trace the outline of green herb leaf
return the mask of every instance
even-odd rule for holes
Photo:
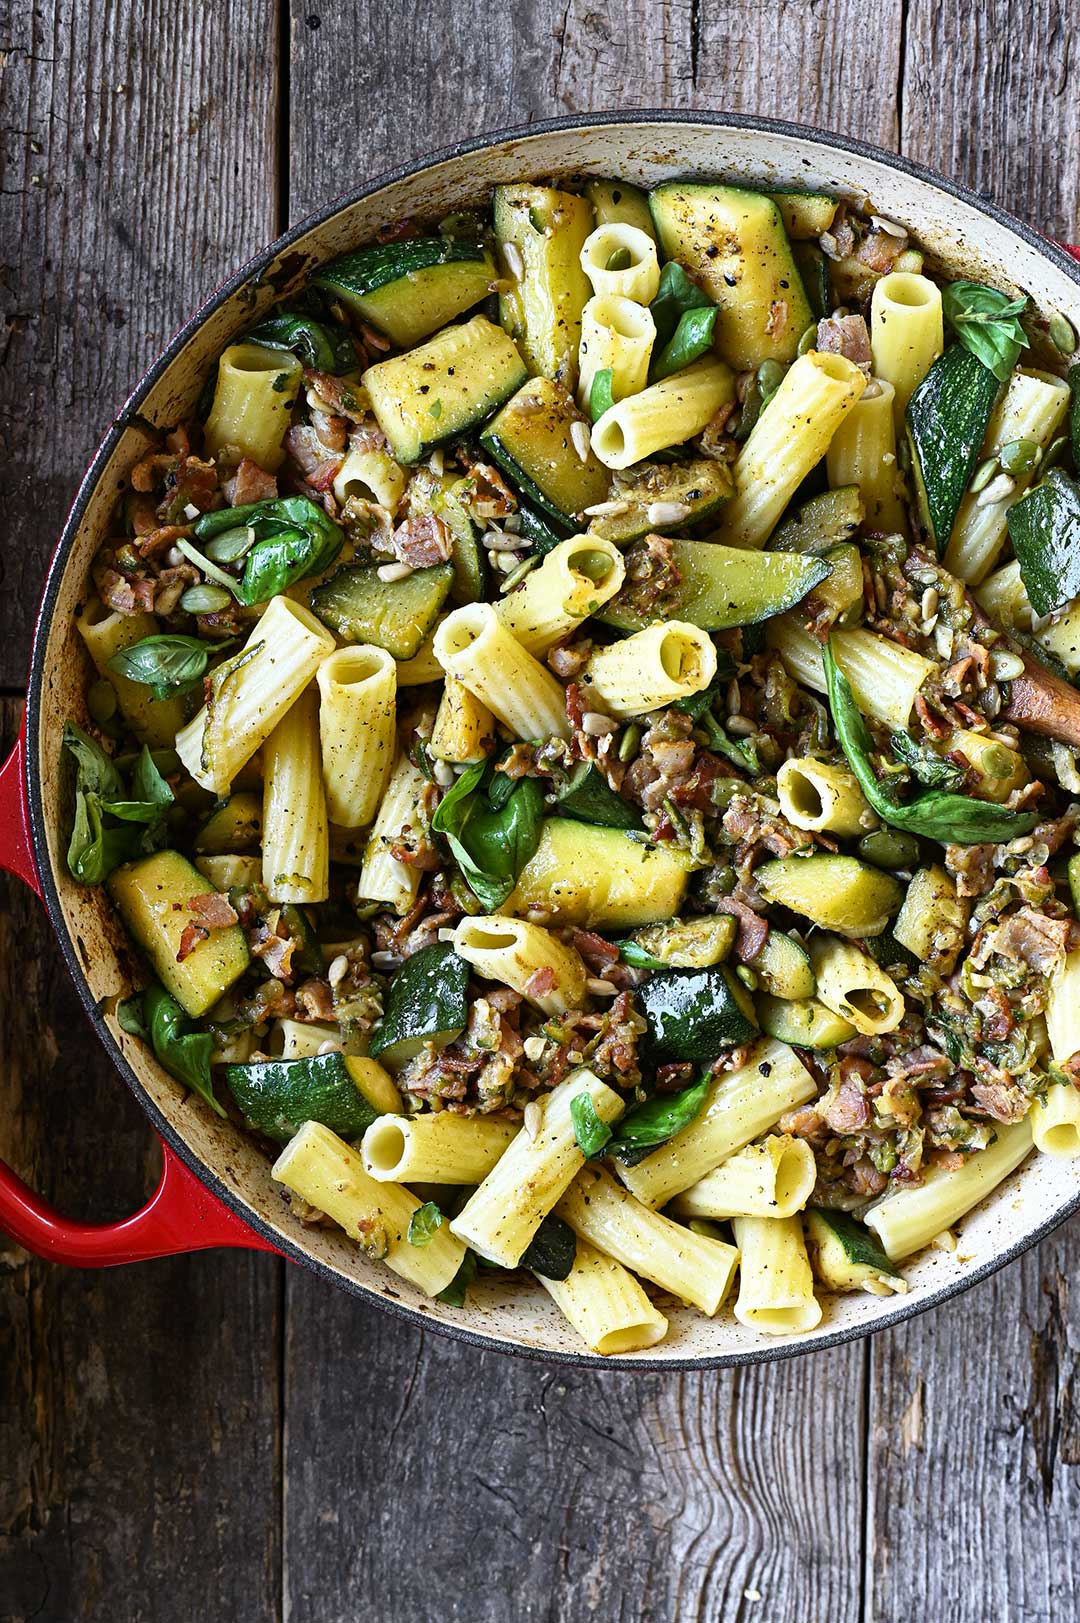
[[[926,786],[947,790],[957,789],[963,784],[965,777],[964,769],[936,754],[928,745],[918,742],[907,733],[898,729],[890,735],[890,744],[893,754],[906,765],[914,777]]]
[[[193,1029],[192,1023],[177,1001],[155,981],[143,992],[143,1011],[152,1046],[158,1060],[168,1072],[201,1097],[223,1118],[226,1113],[214,1095],[210,1064],[213,1040],[210,1033]]]
[[[149,636],[116,651],[107,662],[108,669],[134,682],[151,687],[155,699],[164,699],[191,691],[200,684],[209,662],[209,645],[197,638],[179,634],[163,633]]]
[[[708,1094],[711,1078],[706,1074],[700,1081],[673,1095],[656,1095],[630,1110],[619,1122],[617,1132],[609,1146],[609,1153],[625,1165],[633,1166],[692,1122],[700,1114]]]
[[[576,1255],[576,1235],[568,1222],[550,1213],[543,1220],[528,1247],[520,1259],[519,1266],[556,1281],[565,1280],[570,1274]]]
[[[1029,302],[1025,296],[1012,300],[996,289],[969,281],[958,281],[945,286],[942,293],[943,312],[960,342],[986,366],[1000,382],[1007,381],[1023,349],[1029,347],[1029,341],[1018,318]]]
[[[195,523],[195,536],[204,543],[225,532],[249,525],[255,532],[256,542],[247,552],[244,573],[240,581],[210,565],[209,577],[229,586],[240,602],[248,606],[267,601],[301,580],[326,570],[339,553],[344,537],[342,529],[306,496],[292,496],[205,513]]]
[[[477,1255],[471,1250],[467,1250],[458,1270],[450,1284],[437,1294],[436,1299],[448,1305],[460,1308],[464,1305],[468,1289],[475,1279],[477,1271]]]
[[[347,329],[339,323],[326,319],[317,320],[311,316],[286,310],[266,318],[246,335],[247,341],[267,347],[289,351],[298,357],[307,368],[336,375],[351,371],[357,367],[357,353]]]
[[[443,1214],[436,1202],[428,1201],[420,1206],[413,1212],[408,1225],[407,1240],[410,1245],[417,1247],[424,1247],[428,1245],[443,1222]]]
[[[118,799],[124,796],[124,784],[120,773],[114,762],[97,742],[71,721],[64,723],[62,739],[64,747],[76,758],[78,787],[105,798]]]
[[[570,1114],[578,1147],[586,1157],[596,1156],[612,1138],[612,1130],[597,1114],[592,1098],[588,1093],[583,1092],[576,1095],[570,1102]]]
[[[713,302],[692,280],[676,261],[668,261],[663,268],[657,293],[649,308],[656,328],[654,353],[660,352],[674,338],[683,315],[689,311],[715,309]]]
[[[869,804],[886,823],[943,843],[967,844],[1008,841],[1032,830],[1038,819],[1035,813],[1010,811],[997,805],[960,795],[931,790],[906,804],[899,801],[897,785],[878,780],[873,767],[874,740],[853,696],[849,682],[836,661],[830,644],[823,651],[830,706],[837,738]]]
[[[589,413],[594,424],[614,403],[612,389],[613,369],[609,367],[599,370],[594,376],[590,387],[589,402]]]
[[[688,366],[711,348],[718,309],[710,304],[708,308],[700,307],[685,311],[680,318],[675,333],[659,352],[654,351],[649,370],[649,382],[656,382]]]
[[[515,782],[502,774],[491,774],[487,791],[484,782],[491,769],[483,761],[469,768],[446,793],[432,817],[431,828],[445,837],[462,874],[486,912],[493,912],[511,895],[520,872],[538,847],[544,814],[544,796],[537,779],[523,778]],[[511,785],[508,795],[499,781],[500,777]],[[494,805],[496,794],[503,802]]]
[[[173,798],[145,747],[137,762],[130,797],[118,768],[97,743],[73,723],[65,723],[63,743],[76,760],[75,808],[67,856],[69,871],[79,883],[100,885],[117,866],[159,845],[165,813]],[[120,828],[108,823],[108,817],[120,821]]]
[[[136,1036],[145,1041],[149,1041],[149,1032],[144,1019],[142,992],[121,1001],[117,1006],[116,1014],[119,1025],[125,1033]]]

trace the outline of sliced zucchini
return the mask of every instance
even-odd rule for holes
[[[849,540],[859,529],[865,518],[865,510],[859,486],[851,485],[821,492],[807,500],[779,525],[769,543],[771,550],[819,554]]]
[[[725,546],[711,541],[673,540],[670,544],[674,564],[682,580],[660,599],[638,607],[636,583],[628,582],[594,617],[622,630],[636,631],[659,619],[681,619],[709,631],[753,624],[789,609],[828,576],[830,566],[823,559],[786,553],[778,554]]]
[[[347,643],[374,644],[389,651],[397,660],[408,661],[416,655],[438,617],[454,583],[454,567],[450,562],[415,571],[403,579],[390,582],[381,581],[376,565],[346,565],[310,593],[310,605],[315,615]]]
[[[807,950],[793,936],[771,928],[767,938],[758,956],[749,962],[764,991],[778,998],[791,1000],[812,998],[817,990],[816,976]]]
[[[805,241],[794,241],[792,245],[792,253],[803,283],[814,322],[819,321],[830,314],[834,304],[829,275],[829,263],[824,253],[816,243]]]
[[[905,1290],[907,1286],[870,1231],[846,1212],[811,1207],[804,1216],[807,1249],[814,1275],[824,1287],[837,1291],[863,1289],[879,1295]]]
[[[1044,479],[1010,508],[1007,517],[1008,532],[1020,567],[1020,574],[1033,609],[1038,616],[1048,615],[1080,595],[1080,488],[1060,468],[1049,469]]]
[[[796,240],[806,240],[818,238],[830,229],[839,205],[839,199],[831,194],[803,190],[796,188],[778,188],[770,191],[769,195],[778,207],[788,236]]]
[[[775,1039],[796,1047],[815,1049],[831,1049],[857,1035],[855,1027],[814,998],[799,1000],[784,1000],[769,994],[760,994],[755,1002],[762,1030]]]
[[[246,791],[233,794],[217,804],[194,836],[193,845],[197,854],[216,855],[249,851],[259,843],[262,831],[262,794],[255,792]]]
[[[376,245],[348,253],[328,263],[311,277],[313,284],[332,293],[350,312],[384,332],[399,348],[409,348],[484,298],[497,274],[489,250],[477,239],[434,236]]]
[[[233,888],[248,888],[261,883],[262,875],[261,856],[224,854],[218,855],[196,856],[194,865],[207,879],[214,888],[222,892],[227,892]]]
[[[611,475],[590,449],[583,460],[575,444],[572,431],[574,423],[587,423],[566,387],[541,376],[526,382],[495,416],[481,435],[481,445],[512,481],[525,498],[563,530],[573,530],[582,511],[607,499]]]
[[[396,1068],[407,1062],[427,1043],[443,1047],[462,1033],[468,1021],[467,991],[470,969],[468,963],[457,955],[450,943],[437,943],[420,950],[407,959],[391,980],[382,1020],[372,1036],[369,1048],[372,1057],[381,1056],[386,1064]]]
[[[422,468],[412,478],[409,485],[409,508],[419,512],[429,512],[438,516],[451,532],[453,550],[451,559],[454,573],[450,596],[457,605],[479,601],[484,597],[487,578],[487,550],[481,544],[479,530],[455,492],[464,481],[451,474],[436,475]]]
[[[610,224],[626,224],[642,230],[655,240],[655,231],[650,213],[647,194],[635,186],[618,180],[592,179],[585,184],[584,191],[593,208],[595,227]]]
[[[611,788],[603,774],[590,762],[580,761],[576,765],[564,785],[556,791],[556,804],[562,813],[585,822],[620,829],[641,829],[643,825],[640,811]]]
[[[820,927],[846,936],[859,938],[881,934],[902,903],[905,889],[894,877],[847,855],[817,854],[804,857],[794,856],[778,858],[765,863],[755,870],[754,880],[768,904],[785,906]]]
[[[788,364],[795,359],[800,338],[811,320],[811,310],[778,207],[769,196],[750,190],[703,182],[667,182],[650,192],[650,209],[664,255],[683,264],[719,307],[715,337],[715,349],[736,370],[756,369],[766,359]]]
[[[364,372],[361,380],[370,397],[373,411],[397,461],[409,466],[423,459],[432,449],[477,427],[518,388],[528,372],[514,344],[501,329],[481,315],[467,322],[444,329],[419,347],[373,365]]]
[[[660,846],[649,847],[619,829],[559,817],[545,819],[538,848],[520,874],[516,888],[504,907],[509,914],[544,914],[559,924],[576,924],[595,929],[629,929],[672,919],[679,911],[688,881],[688,863],[683,854]]]
[[[865,587],[862,560],[858,547],[849,542],[825,551],[821,559],[830,566],[830,574],[814,588],[805,605],[806,612],[817,618],[827,619],[830,625],[849,625],[859,618],[864,601]]]
[[[624,504],[622,511],[595,516],[590,523],[589,532],[620,545],[650,533],[664,533],[688,528],[715,514],[733,493],[734,479],[729,466],[707,459],[701,459],[683,464],[644,464],[631,487],[616,489],[613,499]]]
[[[386,1071],[373,1060],[334,1052],[293,1059],[226,1065],[225,1075],[231,1094],[250,1127],[277,1142],[286,1143],[306,1121],[318,1122],[345,1138],[354,1139],[362,1135],[379,1114],[402,1112],[402,1103],[396,1087]]]
[[[992,372],[962,344],[954,343],[937,359],[910,398],[905,415],[916,496],[922,522],[940,555],[948,544],[958,510],[976,464],[999,389],[998,381]]]
[[[495,187],[493,204],[495,232],[502,250],[502,268],[513,284],[499,296],[499,319],[517,343],[532,373],[561,381],[572,394],[577,383],[582,311],[592,290],[580,262],[581,249],[593,226],[593,210],[587,199],[562,191],[521,183]]]
[[[106,880],[110,896],[131,936],[144,951],[161,983],[191,1018],[205,1014],[246,970],[251,960],[246,939],[239,925],[214,930],[178,962],[184,928],[197,920],[186,904],[194,897],[207,895],[208,881],[183,855],[173,850],[162,850],[117,868]]]
[[[519,504],[520,534],[531,543],[534,554],[541,557],[559,545],[564,536],[552,529],[541,514],[524,504]]]
[[[720,963],[729,956],[738,928],[736,919],[731,914],[714,914],[639,929],[619,943],[621,957],[635,967],[657,969],[705,969]]]
[[[716,1058],[723,1050],[753,1040],[760,1032],[752,997],[734,974],[723,965],[705,970],[655,976],[634,994],[641,1013],[648,1022],[650,1047],[659,1055],[671,1060],[706,1063]]]

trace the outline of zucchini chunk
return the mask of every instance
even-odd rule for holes
[[[243,791],[231,795],[216,805],[194,836],[194,849],[198,854],[215,855],[247,852],[258,844],[262,830],[262,794],[251,791]]]
[[[437,943],[420,950],[406,960],[392,979],[382,1020],[372,1036],[369,1047],[372,1057],[381,1056],[386,1064],[397,1069],[418,1053],[427,1042],[442,1047],[461,1034],[468,1022],[467,990],[470,971],[468,963],[456,954],[450,943]]]
[[[940,556],[948,545],[958,510],[979,456],[999,388],[998,381],[992,372],[962,344],[954,343],[936,360],[907,403],[906,422],[916,497],[922,523]]]
[[[627,632],[643,629],[658,618],[683,620],[709,632],[758,623],[795,605],[830,574],[830,566],[824,559],[787,553],[780,554],[729,547],[713,541],[672,540],[672,560],[682,579],[659,599],[639,608],[634,582],[629,582],[594,617]]]
[[[784,906],[824,929],[857,938],[881,934],[904,900],[904,887],[892,876],[846,855],[817,854],[804,857],[792,856],[769,860],[757,869],[754,877],[767,903]]]
[[[633,485],[615,490],[613,499],[624,504],[622,511],[595,516],[589,526],[589,532],[620,546],[649,533],[661,533],[688,528],[715,514],[734,492],[734,479],[729,467],[708,459],[702,459],[682,464],[643,464]]]
[[[819,554],[850,540],[865,520],[865,510],[858,485],[852,485],[821,492],[807,500],[780,524],[769,543],[771,550]]]
[[[436,236],[375,245],[343,255],[321,268],[310,280],[331,293],[354,315],[378,328],[400,348],[410,347],[486,297],[497,272],[489,250],[478,240]]]
[[[362,374],[361,383],[370,396],[373,411],[397,461],[407,466],[424,459],[432,449],[473,429],[493,413],[524,380],[527,370],[514,344],[501,329],[480,315],[467,322],[444,329],[419,347],[373,365]]]
[[[556,793],[556,804],[562,813],[585,822],[618,829],[641,829],[643,825],[641,815],[637,808],[612,789],[603,774],[588,761],[578,761],[566,782]]]
[[[1035,613],[1040,616],[1052,613],[1080,594],[1080,487],[1056,466],[1048,472],[1043,480],[1010,508],[1007,518],[1008,533],[1020,566],[1020,574]]]
[[[776,997],[791,1000],[812,998],[816,991],[816,977],[808,951],[794,937],[776,929],[771,928],[762,949],[754,959],[749,961],[749,966],[755,973],[763,990]]]
[[[635,967],[658,969],[703,969],[712,967],[728,958],[738,929],[735,918],[729,914],[706,915],[640,929],[619,943],[621,957]]]
[[[595,227],[610,224],[626,224],[642,230],[655,241],[655,230],[650,213],[647,194],[637,187],[623,181],[599,179],[592,179],[585,184],[585,195],[593,207]]]
[[[543,377],[530,380],[499,411],[481,435],[481,444],[527,500],[563,531],[573,530],[584,509],[607,500],[610,475],[590,448],[583,461],[574,443],[572,430],[574,423],[588,424],[565,386]]]
[[[558,924],[577,924],[594,929],[634,927],[667,921],[679,912],[688,881],[688,864],[682,853],[645,845],[621,830],[560,817],[545,819],[538,848],[520,873],[516,888],[504,907],[509,914],[546,913]]]
[[[452,602],[459,605],[475,602],[484,597],[487,578],[487,550],[482,546],[478,528],[456,494],[457,487],[465,482],[452,474],[436,475],[422,469],[412,477],[409,487],[409,503],[411,511],[434,514],[439,517],[450,531],[452,540],[453,581],[450,594]]]
[[[766,993],[758,996],[756,1006],[762,1029],[771,1037],[792,1046],[813,1049],[831,1049],[857,1035],[855,1027],[814,998],[787,1000]]]
[[[110,896],[131,936],[144,951],[158,979],[191,1018],[198,1018],[208,1011],[246,970],[251,959],[245,937],[239,925],[214,930],[178,963],[177,958],[184,929],[196,919],[186,904],[194,897],[207,895],[208,881],[183,855],[173,850],[163,850],[117,868],[106,881]]]
[[[495,233],[501,247],[503,268],[513,285],[499,295],[499,317],[504,328],[515,339],[532,373],[561,381],[572,394],[577,384],[582,311],[592,291],[580,261],[582,247],[593,226],[593,211],[588,199],[563,191],[526,184],[496,186],[493,203]]]
[[[634,994],[641,1012],[648,1022],[650,1048],[667,1059],[697,1063],[711,1062],[722,1050],[753,1040],[760,1032],[751,994],[727,967],[723,965],[700,971],[657,975]]]
[[[801,190],[797,188],[776,188],[767,193],[778,207],[787,235],[794,240],[808,240],[817,238],[830,229],[839,205],[839,199],[831,194]]]
[[[790,364],[795,358],[800,337],[812,320],[810,305],[795,262],[779,208],[770,196],[746,189],[701,182],[666,182],[650,192],[650,208],[663,255],[684,265],[719,307],[715,338],[717,352],[737,371],[757,368],[766,359]]]
[[[869,1230],[845,1212],[811,1207],[804,1216],[807,1249],[814,1275],[824,1287],[837,1291],[863,1289],[880,1296],[907,1289],[906,1284]]]
[[[380,580],[377,565],[345,565],[309,594],[312,612],[348,644],[372,644],[386,649],[399,661],[411,660],[418,652],[428,632],[432,629],[455,581],[454,565],[449,562],[417,570],[403,579],[387,582]]]
[[[230,1064],[225,1069],[226,1080],[235,1102],[251,1128],[280,1143],[288,1142],[305,1122],[315,1120],[345,1138],[358,1138],[381,1113],[401,1113],[401,1097],[387,1072],[373,1060],[334,1052],[289,1060],[272,1060],[258,1063]]]
[[[829,261],[815,241],[792,241],[792,253],[806,292],[814,322],[825,318],[830,314],[834,304],[829,275]]]

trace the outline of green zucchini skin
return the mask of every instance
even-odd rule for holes
[[[393,1066],[401,1065],[418,1052],[426,1041],[444,1045],[460,1035],[468,1021],[467,991],[470,969],[449,943],[436,943],[417,952],[404,962],[391,981],[383,1018],[369,1044],[369,1054]]]
[[[792,254],[801,276],[813,320],[825,319],[831,312],[833,302],[826,256],[815,242],[803,241],[792,241]]]
[[[656,1054],[670,1060],[707,1064],[728,1048],[752,1040],[758,1033],[758,1024],[748,992],[723,965],[706,970],[657,975],[638,990],[636,997],[641,1011],[649,1024],[650,1046]]]
[[[611,476],[590,449],[583,461],[573,442],[573,424],[584,421],[571,396],[562,384],[545,378],[532,378],[509,400],[481,433],[481,445],[523,495],[549,521],[564,531],[572,531],[582,510],[606,500]]]
[[[831,1049],[857,1035],[854,1027],[813,998],[787,1000],[764,992],[757,998],[757,1009],[762,1028],[769,1036],[793,1046],[811,1049]]]
[[[456,576],[452,562],[418,570],[401,580],[386,583],[379,578],[377,565],[346,565],[310,593],[310,606],[315,615],[349,644],[374,644],[389,651],[397,660],[410,660],[419,650],[449,594]]]
[[[776,929],[770,929],[768,936],[756,958],[750,961],[749,966],[755,973],[763,990],[777,997],[791,1000],[812,998],[816,991],[816,977],[809,955],[803,946],[791,936]]]
[[[595,516],[589,526],[589,532],[621,546],[646,534],[685,529],[717,514],[723,503],[730,499],[734,488],[733,476],[728,466],[702,458],[685,464],[656,464],[644,471],[641,480],[631,487],[617,491],[618,498],[628,504],[624,512]],[[649,511],[656,503],[675,503],[688,510],[681,518],[658,522],[649,520]]]
[[[894,1287],[900,1284],[895,1268],[870,1232],[847,1213],[826,1208],[810,1208],[806,1214],[805,1221],[808,1249],[816,1277],[827,1288],[840,1291],[858,1289],[870,1282]]]
[[[401,347],[409,347],[484,298],[496,273],[487,247],[478,240],[438,236],[374,245],[344,255],[318,270],[311,282],[336,296],[351,312],[376,326]]]
[[[855,535],[865,518],[865,509],[858,486],[852,485],[820,492],[804,502],[782,521],[769,543],[770,550],[820,554],[848,541]]]
[[[340,1052],[291,1060],[275,1060],[251,1064],[230,1064],[225,1067],[225,1078],[235,1101],[251,1128],[278,1142],[285,1143],[308,1121],[317,1121],[346,1139],[360,1136],[376,1117],[376,1113],[355,1084]]]
[[[1056,466],[1050,470],[1042,481],[1011,508],[1007,516],[1008,533],[1020,566],[1020,574],[1033,608],[1038,615],[1046,615],[1065,605],[1080,593],[1080,487]]]
[[[262,830],[262,794],[252,791],[238,791],[215,805],[194,836],[193,847],[198,854],[213,855],[247,852],[255,848],[260,841]]]
[[[808,554],[762,552],[728,547],[713,541],[674,540],[670,543],[673,561],[681,577],[680,584],[644,612],[634,607],[632,596],[623,588],[594,618],[625,631],[641,630],[659,617],[687,621],[705,630],[714,631],[758,623],[794,606],[831,573],[828,562]]]
[[[963,345],[955,343],[936,361],[912,395],[905,414],[916,492],[922,520],[940,556],[947,547],[960,504],[974,470],[1000,386],[993,373]]]
[[[600,771],[588,761],[580,761],[574,768],[567,782],[556,794],[556,804],[563,813],[580,821],[618,829],[641,829],[643,825],[639,811],[612,789]]]

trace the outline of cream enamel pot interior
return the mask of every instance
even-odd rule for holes
[[[368,239],[379,225],[404,215],[434,216],[484,200],[495,182],[583,174],[620,177],[644,186],[687,174],[736,176],[744,182],[815,187],[872,200],[874,209],[909,226],[938,267],[1028,293],[1043,320],[1060,310],[1080,329],[1080,266],[1037,232],[935,176],[881,151],[796,126],[733,117],[639,112],[559,121],[470,142],[418,166],[384,175],[303,223],[237,274],[186,325],[136,389],[107,435],[80,488],[49,573],[34,644],[25,739],[0,778],[0,860],[40,888],[83,1003],[103,1042],[164,1141],[167,1169],[151,1210],[105,1232],[65,1223],[9,1176],[0,1222],[27,1245],[62,1260],[100,1263],[218,1244],[274,1248],[351,1292],[480,1346],[623,1369],[702,1367],[782,1357],[870,1332],[944,1300],[1018,1255],[1080,1205],[1080,1164],[1038,1158],[1013,1177],[965,1222],[956,1252],[931,1252],[909,1269],[910,1294],[881,1298],[862,1293],[827,1300],[819,1329],[771,1342],[740,1327],[726,1310],[716,1320],[673,1306],[669,1339],[647,1353],[606,1361],[587,1355],[541,1289],[508,1289],[484,1275],[462,1310],[429,1301],[363,1255],[345,1236],[303,1226],[291,1216],[258,1148],[164,1074],[108,1011],[132,988],[136,962],[102,895],[72,883],[62,860],[70,802],[60,743],[64,718],[84,715],[84,655],[72,621],[118,490],[147,443],[146,425],[168,426],[190,413],[210,364],[223,348],[321,261]]]

